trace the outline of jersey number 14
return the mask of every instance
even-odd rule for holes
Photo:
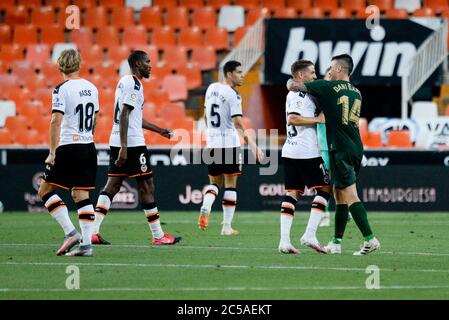
[[[361,105],[361,100],[357,99],[355,99],[353,104],[350,110],[349,109],[349,97],[345,95],[343,96],[342,96],[338,99],[337,104],[342,105],[342,123],[348,126],[349,122],[353,122],[355,127],[358,128],[359,124],[360,113]]]

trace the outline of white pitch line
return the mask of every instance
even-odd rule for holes
[[[208,291],[285,291],[300,291],[333,290],[341,291],[342,290],[369,290],[363,286],[305,286],[303,287],[282,287],[278,288],[256,287],[230,287],[220,288],[216,287],[200,288],[91,288],[87,289],[71,290],[59,288],[51,288],[47,289],[35,288],[0,288],[0,293],[27,292],[75,292],[73,293],[80,292],[171,292],[175,291],[188,292],[188,291],[193,292],[197,291],[201,292]],[[383,290],[426,289],[447,289],[449,286],[433,285],[412,286],[406,285],[393,285],[391,286],[380,286],[380,288],[372,291]]]
[[[136,264],[128,263],[83,263],[75,262],[72,258],[71,262],[63,262],[59,263],[55,262],[1,262],[0,265],[11,266],[23,265],[44,266],[66,266],[75,264],[78,266],[84,266],[91,267],[95,266],[110,267],[129,267],[164,268],[174,268],[211,269],[250,269],[273,270],[315,270],[348,271],[361,271],[365,272],[366,268],[331,267],[311,266],[284,266],[242,265],[223,265],[215,264],[217,265],[185,264],[154,264],[134,263]],[[449,269],[399,269],[381,268],[380,271],[387,272],[409,272],[428,273],[449,273]]]

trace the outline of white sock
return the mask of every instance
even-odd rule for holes
[[[147,205],[143,205],[144,209],[144,212],[148,221],[149,226],[152,233],[153,238],[158,239],[162,238],[164,234],[160,224],[160,218],[159,216],[157,207],[153,204]]]
[[[107,195],[101,193],[98,199],[97,204],[95,210],[95,225],[94,232],[95,234],[99,233],[101,224],[104,218],[109,210],[111,203],[110,197]]]
[[[219,189],[217,185],[213,184],[212,184],[204,188],[204,194],[202,207],[205,207],[209,213],[210,213],[212,206],[219,192]]]
[[[290,236],[291,228],[294,216],[295,209],[295,205],[292,203],[297,203],[295,202],[297,201],[290,197],[285,196],[284,200],[281,205],[280,228],[281,238],[281,242],[284,243],[289,244],[291,243]]]
[[[69,216],[67,207],[60,197],[56,194],[52,194],[45,203],[45,207],[48,209],[49,213],[59,224],[63,230],[65,235],[67,235],[75,229],[75,227],[71,221]]]
[[[231,225],[235,211],[237,202],[237,192],[235,188],[226,188],[223,197],[222,205],[223,211],[223,229],[227,230],[231,229]]]
[[[312,206],[309,219],[305,233],[306,237],[311,238],[315,238],[316,236],[316,232],[319,225],[324,214],[326,206],[327,206],[327,200],[321,196],[317,195],[314,199],[312,203]]]
[[[82,233],[82,246],[91,245],[91,239],[95,226],[95,212],[92,203],[90,203],[90,200],[84,200],[77,203],[78,209],[78,214],[79,222]]]

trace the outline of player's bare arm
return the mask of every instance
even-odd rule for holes
[[[132,112],[132,107],[125,104],[124,103],[122,111],[120,115],[120,119],[119,124],[121,147],[119,151],[118,158],[115,162],[116,165],[119,166],[123,165],[126,162],[127,158],[127,139],[129,123],[129,117],[131,110]]]
[[[298,82],[293,79],[289,79],[287,82],[287,89],[290,91],[297,92],[301,91],[302,92],[308,92],[307,87],[302,83]]]
[[[257,145],[253,138],[249,135],[245,126],[243,123],[242,118],[241,116],[236,116],[234,117],[233,118],[233,123],[239,134],[244,140],[248,145],[256,158],[257,161],[263,161],[264,157],[264,153],[262,151]]]
[[[50,139],[49,154],[46,159],[45,162],[47,164],[54,165],[55,159],[55,155],[56,149],[59,144],[60,134],[61,125],[63,116],[63,114],[59,112],[53,112],[52,115],[50,123]]]
[[[155,132],[166,138],[170,139],[173,135],[173,131],[169,129],[167,129],[161,128],[154,124],[143,119],[142,122],[142,128]]]
[[[96,111],[94,117],[93,121],[92,134],[96,133],[95,132],[96,124],[97,123],[98,111]]]
[[[290,125],[299,126],[310,125],[314,125],[319,123],[323,123],[324,125],[325,121],[324,115],[325,114],[321,113],[318,116],[314,117],[304,117],[300,115],[294,114],[289,114],[287,118],[287,124]]]

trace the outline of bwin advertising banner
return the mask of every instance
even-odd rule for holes
[[[423,26],[425,25],[439,26],[440,19],[389,20],[380,20],[379,25],[372,29],[367,29],[365,20],[353,19],[321,19],[317,20],[309,19],[268,19],[265,34],[265,83],[270,84],[284,84],[290,77],[290,68],[293,62],[298,59],[306,59],[315,63],[317,75],[323,76],[331,61],[332,56],[347,53],[352,56],[355,68],[352,77],[353,83],[363,85],[390,84],[399,85],[405,68],[420,46],[433,31],[430,27]]]

